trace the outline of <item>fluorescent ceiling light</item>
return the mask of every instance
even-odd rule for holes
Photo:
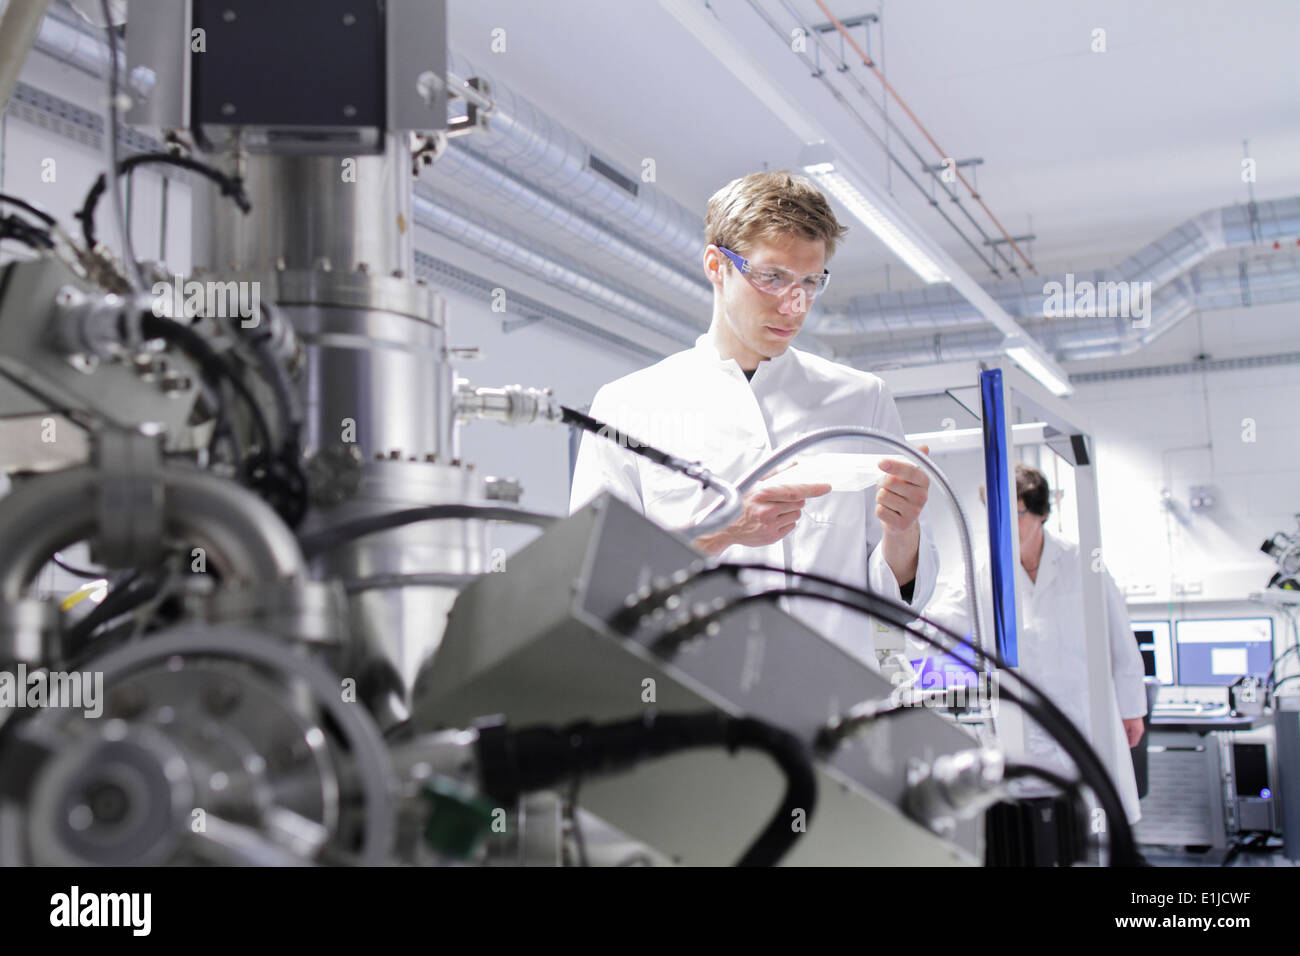
[[[1063,397],[1070,395],[1073,390],[1066,373],[1049,358],[1030,345],[1023,338],[1011,337],[1004,342],[1004,352],[1027,373],[1047,388],[1056,396]]]
[[[950,282],[950,277],[934,260],[916,245],[892,220],[873,205],[851,179],[829,161],[806,163],[803,168],[824,189],[830,193],[926,283]]]
[[[805,103],[797,103],[788,92],[770,78],[764,65],[736,40],[708,0],[659,0],[659,5],[675,19],[760,102],[790,129],[806,149],[799,165],[816,179],[841,174],[845,196],[837,198],[927,283],[947,281],[1001,331],[1010,336],[1023,334],[1023,329],[997,304],[969,273],[949,257],[873,180],[836,158],[852,154],[836,143],[835,138],[813,120]],[[828,181],[825,190],[837,194]]]

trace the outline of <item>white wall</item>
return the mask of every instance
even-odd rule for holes
[[[1081,385],[1073,400],[1090,420],[1096,436],[1103,533],[1110,565],[1127,585],[1143,589],[1132,598],[1157,601],[1187,598],[1233,600],[1263,587],[1275,568],[1258,545],[1277,530],[1295,531],[1295,514],[1300,513],[1300,397],[1297,365],[1120,380]],[[1300,350],[1299,306],[1280,305],[1215,313],[1188,319],[1138,357],[1149,365],[1184,362],[1203,350],[1215,359]],[[1189,488],[1206,485],[1213,489],[1215,506],[1197,514],[1189,506]],[[1172,493],[1173,508],[1162,506],[1162,489]],[[1199,595],[1178,593],[1180,588],[1200,589]]]
[[[555,323],[544,320],[505,332],[504,321],[517,322],[519,317],[493,313],[487,304],[457,292],[447,292],[453,344],[478,346],[484,358],[458,365],[458,374],[475,385],[531,385],[551,388],[559,402],[574,407],[587,406],[600,386],[650,362],[623,354],[616,354],[609,346],[590,341]],[[488,422],[469,423],[461,432],[462,456],[488,473],[520,478],[524,487],[523,505],[538,510],[567,513],[569,486],[569,428],[559,425],[511,427]]]
[[[1218,371],[1083,384],[1072,399],[1090,420],[1096,437],[1103,543],[1107,564],[1127,590],[1131,616],[1163,619],[1273,615],[1278,649],[1293,643],[1290,620],[1248,596],[1263,589],[1277,568],[1258,546],[1276,531],[1295,532],[1300,505],[1300,367],[1293,364],[1242,370]],[[1202,352],[1217,359],[1300,351],[1300,304],[1285,304],[1214,312],[1188,318],[1147,349],[1109,365],[1131,367],[1189,362]],[[1188,492],[1194,486],[1210,486],[1216,503],[1206,511],[1192,512]],[[1294,654],[1280,673],[1300,673]],[[1172,494],[1172,508],[1161,503],[1164,488]],[[1096,362],[1070,368],[1091,370],[1104,365]]]

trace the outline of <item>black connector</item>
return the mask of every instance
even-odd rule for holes
[[[580,722],[564,727],[539,726],[512,730],[500,723],[478,725],[477,759],[483,791],[494,799],[513,804],[523,793],[552,788],[574,778],[626,770],[642,762],[697,747],[752,748],[769,755],[786,776],[786,788],[781,804],[760,835],[739,860],[738,866],[768,866],[777,864],[811,822],[816,801],[816,779],[808,750],[798,738],[779,728],[751,718],[738,718],[715,712],[691,715],[657,715],[650,711],[638,718],[603,724]],[[803,811],[805,827],[797,830],[792,824],[795,810]]]

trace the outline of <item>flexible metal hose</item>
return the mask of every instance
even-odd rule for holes
[[[976,587],[972,545],[968,521],[958,498],[946,476],[929,458],[896,436],[880,430],[861,426],[835,426],[817,430],[792,441],[777,449],[747,472],[734,485],[741,496],[770,470],[805,448],[833,439],[848,437],[863,437],[873,439],[895,448],[914,460],[933,477],[947,498],[956,515],[965,568],[965,578],[975,644],[983,650],[989,650],[985,642]],[[721,502],[689,531],[697,536],[719,529],[729,524],[734,514],[729,515],[723,520],[723,510]]]

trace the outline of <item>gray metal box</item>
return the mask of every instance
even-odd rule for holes
[[[661,712],[697,712],[709,708],[770,721],[810,743],[828,719],[861,700],[887,698],[892,688],[883,678],[773,605],[753,602],[724,619],[720,634],[665,657],[651,649],[655,633],[618,634],[607,624],[637,587],[700,560],[693,549],[617,499],[606,494],[510,558],[505,572],[485,575],[462,593],[453,608],[441,647],[415,684],[414,721],[420,730],[463,725],[482,715],[505,713],[513,725],[627,718],[652,707]],[[881,722],[818,764],[819,799],[807,834],[785,860],[793,864],[973,864],[982,860],[982,820],[964,821],[945,839],[911,821],[899,808],[905,792],[907,761],[968,749],[975,743],[964,730],[931,712],[920,709]],[[582,781],[582,806],[639,840],[685,864],[733,863],[770,816],[780,797],[782,779],[764,757],[706,750],[653,761],[616,777]],[[714,575],[682,594],[690,602],[744,593],[731,576]],[[653,685],[654,701],[644,699]]]

